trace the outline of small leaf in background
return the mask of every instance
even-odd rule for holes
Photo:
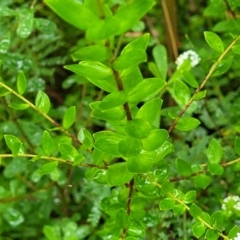
[[[43,150],[47,156],[50,156],[52,153],[54,149],[54,143],[52,138],[49,132],[48,131],[44,131],[42,136],[41,143]]]
[[[162,79],[166,80],[168,64],[167,66],[167,53],[166,49],[164,45],[158,45],[154,47],[152,53],[158,70]]]
[[[222,60],[221,61],[217,63],[217,66],[212,75],[213,76],[217,76],[221,75],[226,72],[228,71],[232,64],[233,56],[229,56],[231,57],[227,57]]]
[[[147,151],[153,151],[157,149],[166,141],[168,137],[168,133],[167,130],[163,129],[153,129],[155,130],[151,130],[150,134],[144,139],[142,139],[143,149]]]
[[[194,100],[199,100],[205,97],[207,92],[207,90],[203,90],[205,91],[201,91],[195,94],[194,94],[193,98],[194,96]]]
[[[17,86],[18,92],[21,96],[25,91],[27,86],[27,81],[23,71],[20,71],[17,78]]]
[[[149,135],[151,130],[151,126],[148,121],[143,120],[143,119],[136,118],[126,122],[125,129],[125,130],[127,134],[128,135],[135,138],[141,139],[145,138]]]
[[[205,237],[207,240],[218,240],[219,238],[218,232],[217,231],[212,229],[208,229],[206,232]]]
[[[197,81],[194,76],[193,76],[191,72],[187,71],[183,71],[181,72],[183,80],[192,87],[194,88],[198,88],[199,86],[198,82]]]
[[[224,46],[222,41],[220,37],[216,34],[212,32],[206,31],[205,30],[204,35],[205,39],[209,46],[213,49],[218,52],[221,52],[221,54],[224,50]]]
[[[201,222],[196,222],[192,227],[192,231],[194,235],[198,238],[200,238],[204,234],[206,230],[206,226]]]
[[[15,208],[8,206],[10,207],[8,207],[4,209],[3,210],[2,216],[3,218],[10,226],[15,227],[24,222],[24,217],[22,213],[16,209],[13,209]]]
[[[71,108],[70,106],[64,114],[63,121],[63,127],[66,129],[70,128],[74,122],[76,117],[76,108],[75,106],[71,106]]]
[[[74,161],[75,157],[79,155],[78,151],[70,144],[60,143],[58,146],[58,148],[62,157],[66,160],[69,160]]]
[[[6,6],[2,6],[4,5],[0,6],[0,14],[1,18],[3,16],[13,16],[17,15],[17,11],[14,10]]]
[[[129,182],[133,177],[134,175],[127,170],[127,167],[125,162],[121,163],[116,163],[110,166],[107,171],[107,181],[110,186],[117,186],[122,185]]]
[[[216,164],[220,162],[222,158],[223,153],[222,148],[220,144],[217,140],[213,138],[210,142],[208,147],[207,149],[207,153],[208,161],[213,164],[215,163]]]
[[[191,190],[185,194],[184,197],[183,201],[188,204],[194,202],[196,198],[197,195],[195,190]]]
[[[56,33],[57,29],[57,27],[55,23],[54,22],[47,19],[41,18],[34,18],[34,24],[37,29],[41,32],[47,35],[54,35]]]
[[[193,203],[190,208],[190,211],[189,211],[192,217],[193,216],[195,219],[201,216],[202,212],[203,212],[201,208],[194,203]]]
[[[57,161],[53,161],[48,163],[43,164],[40,168],[38,168],[37,172],[39,172],[37,173],[41,175],[45,174],[48,174],[55,170],[57,168],[58,164],[58,162]]]
[[[237,137],[235,138],[234,149],[238,156],[239,155],[240,157],[240,137]]]
[[[169,210],[173,208],[175,204],[175,200],[171,198],[167,197],[167,198],[161,200],[159,204],[160,211],[161,210]]]
[[[203,189],[206,189],[207,187],[211,182],[211,178],[209,176],[202,174],[200,175],[199,175],[195,177],[194,176],[194,181],[195,185]]]
[[[144,100],[148,97],[155,94],[161,90],[159,89],[162,89],[166,83],[166,82],[161,79],[157,78],[149,78],[151,79],[146,79],[142,81],[134,88],[128,93],[128,101],[131,103],[137,103]]]
[[[35,103],[36,107],[44,113],[47,114],[50,108],[50,102],[49,98],[46,93],[42,92],[44,91],[39,90],[36,97]]]
[[[23,143],[20,140],[20,139],[14,136],[9,134],[5,134],[4,137],[6,143],[8,147],[12,152],[15,155],[19,154],[24,153]]]
[[[224,173],[224,169],[222,165],[221,167],[221,165],[216,163],[211,163],[213,164],[208,164],[208,168],[209,172],[213,175],[222,175]]]
[[[22,38],[26,38],[29,37],[32,32],[33,28],[33,18],[34,20],[33,10],[31,9],[22,9],[20,13],[19,12],[19,17],[20,21],[17,30],[17,35]]]
[[[191,165],[188,162],[177,158],[176,161],[176,167],[178,171],[178,173],[179,173],[183,176],[190,176],[192,173]]]
[[[132,157],[127,159],[127,170],[128,168],[129,172],[136,173],[145,173],[151,170],[151,169],[153,165],[153,160],[146,154],[141,154],[136,157]]]
[[[7,53],[10,46],[10,37],[8,36],[6,37],[4,37],[4,38],[0,40],[0,52],[1,54],[5,54]]]
[[[43,230],[43,232],[45,236],[48,240],[59,240],[59,239],[55,232],[53,227],[48,225],[44,225]]]
[[[85,148],[92,148],[93,144],[93,138],[91,133],[87,130],[83,128],[81,128],[78,133],[78,140],[83,144]]]
[[[141,140],[130,137],[127,137],[119,142],[118,147],[118,151],[122,156],[127,157],[131,157],[136,156],[141,152],[143,147],[142,144]]]
[[[183,82],[179,80],[176,80],[174,83],[174,88],[173,86],[174,93],[176,97],[176,99],[180,104],[184,106],[185,105],[187,104],[190,99],[191,95],[189,87]]]
[[[190,117],[181,117],[178,121],[175,127],[177,130],[182,131],[189,131],[195,129],[200,123],[200,121],[198,119]]]

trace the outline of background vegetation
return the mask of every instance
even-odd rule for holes
[[[148,0],[70,0],[66,1],[48,0],[43,1],[2,0],[0,8],[0,58],[2,62],[0,85],[0,232],[1,239],[47,239],[51,240],[100,239],[237,239],[240,225],[240,158],[240,137],[240,77],[239,64],[240,45],[238,41],[240,33],[239,10],[240,2],[235,0],[211,0],[207,1],[173,0],[152,1]],[[179,67],[174,63],[180,54],[189,50],[195,51],[201,60],[197,66],[191,67],[191,61],[187,60]],[[133,90],[139,83],[154,78],[153,82]],[[143,143],[144,152],[136,152],[139,142]],[[111,87],[111,76],[117,82],[117,89]],[[68,13],[67,9],[76,9],[76,14]],[[151,132],[159,133],[147,139]],[[156,85],[151,85],[157,78]],[[148,86],[153,86],[149,91]]]

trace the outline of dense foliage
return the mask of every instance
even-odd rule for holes
[[[0,58],[1,62],[0,95],[0,239],[29,239],[68,240],[87,239],[91,240],[184,239],[240,239],[240,131],[240,73],[239,69],[240,55],[240,25],[239,16],[240,0],[185,1],[163,0],[157,3],[152,0],[63,0],[26,1],[2,0],[0,8]]]

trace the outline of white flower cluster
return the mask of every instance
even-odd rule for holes
[[[177,69],[182,65],[185,60],[189,59],[191,62],[191,66],[194,67],[199,63],[201,59],[200,58],[196,52],[192,50],[187,50],[189,51],[184,52],[181,54],[179,56],[176,60],[175,62],[177,66]]]
[[[240,240],[240,233],[238,233],[236,237],[233,239],[231,240]]]
[[[223,200],[222,208],[223,210],[227,210],[226,204],[230,203],[231,201],[234,205],[233,206],[234,209],[240,211],[240,197],[238,196],[229,196]]]

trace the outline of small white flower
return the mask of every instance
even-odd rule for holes
[[[185,60],[189,59],[191,62],[191,66],[194,67],[199,63],[201,59],[200,58],[196,52],[192,50],[187,50],[189,51],[184,52],[181,54],[179,56],[176,60],[175,62],[177,66],[177,69],[182,65]]]
[[[238,233],[236,237],[233,239],[230,240],[240,240],[240,233]]]

